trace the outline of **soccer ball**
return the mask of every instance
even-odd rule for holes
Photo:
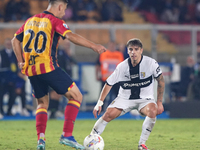
[[[91,135],[86,136],[86,139],[85,137],[83,144],[86,150],[103,150],[104,148],[104,142],[103,138],[99,135],[98,134],[95,134]]]

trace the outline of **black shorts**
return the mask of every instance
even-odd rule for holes
[[[34,76],[30,76],[29,79],[33,89],[33,93],[36,98],[40,98],[48,94],[49,90],[49,86],[50,87],[54,90],[59,94],[65,94],[73,85],[74,84],[70,76],[60,68],[56,68],[54,71],[47,73]]]

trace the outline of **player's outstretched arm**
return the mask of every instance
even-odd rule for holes
[[[18,65],[20,69],[24,66],[24,62],[23,53],[21,45],[21,42],[15,37],[11,40],[12,44],[13,50],[15,54],[18,61]]]
[[[165,86],[165,82],[162,73],[156,80],[158,81],[157,92],[157,105],[158,107],[157,114],[161,114],[164,110],[164,108],[162,102],[164,91]]]
[[[103,102],[108,94],[112,87],[112,86],[107,85],[109,84],[105,84],[102,90],[98,101],[96,105],[93,110],[93,114],[96,119],[97,117],[97,111],[99,116],[100,112],[101,113]]]
[[[92,42],[77,34],[71,32],[67,32],[69,33],[66,33],[65,37],[69,40],[75,44],[89,48],[94,49],[92,50],[100,54],[106,51],[106,48],[104,46],[97,44],[96,44]]]

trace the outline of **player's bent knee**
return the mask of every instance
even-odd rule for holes
[[[106,121],[107,122],[111,122],[109,121],[113,120],[113,117],[110,115],[111,114],[107,112],[103,115],[102,119]]]
[[[37,108],[42,108],[40,107],[47,109],[48,109],[49,104],[48,95],[43,96],[45,97],[39,98],[37,100]]]
[[[104,118],[102,119],[106,121],[109,122],[117,117],[110,111],[106,111],[102,118]]]
[[[69,91],[64,95],[68,98],[66,99],[73,99],[79,101],[81,104],[83,96],[80,92],[81,91],[73,91],[71,90]]]
[[[76,100],[78,100],[81,104],[83,97],[84,96],[80,93],[78,93],[77,96]]]
[[[73,99],[78,100],[76,101],[82,102],[83,96],[81,93],[82,92],[76,91],[74,95],[72,95]]]
[[[69,99],[73,99],[79,101],[81,104],[83,97],[83,96],[79,89],[76,85],[76,84],[64,95]]]
[[[155,109],[151,108],[151,110],[150,108],[147,114],[147,116],[151,118],[155,118],[157,114],[157,109]]]

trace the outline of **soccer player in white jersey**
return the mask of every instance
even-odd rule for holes
[[[139,39],[135,39],[128,40],[127,45],[129,57],[118,65],[115,70],[108,78],[102,90],[98,101],[93,111],[95,118],[97,118],[97,113],[100,114],[102,107],[104,101],[106,96],[109,92],[112,87],[115,83],[119,83],[120,87],[118,95],[108,107],[106,111],[103,116],[99,118],[92,129],[91,134],[101,134],[104,130],[107,124],[112,120],[136,108],[142,115],[146,116],[142,126],[142,131],[139,142],[138,150],[148,150],[145,144],[153,128],[156,121],[156,116],[162,113],[164,109],[162,102],[165,84],[163,77],[162,72],[157,61],[152,58],[142,55],[143,49],[142,43]],[[156,79],[158,83],[157,90],[157,99],[154,99],[154,79]]]

